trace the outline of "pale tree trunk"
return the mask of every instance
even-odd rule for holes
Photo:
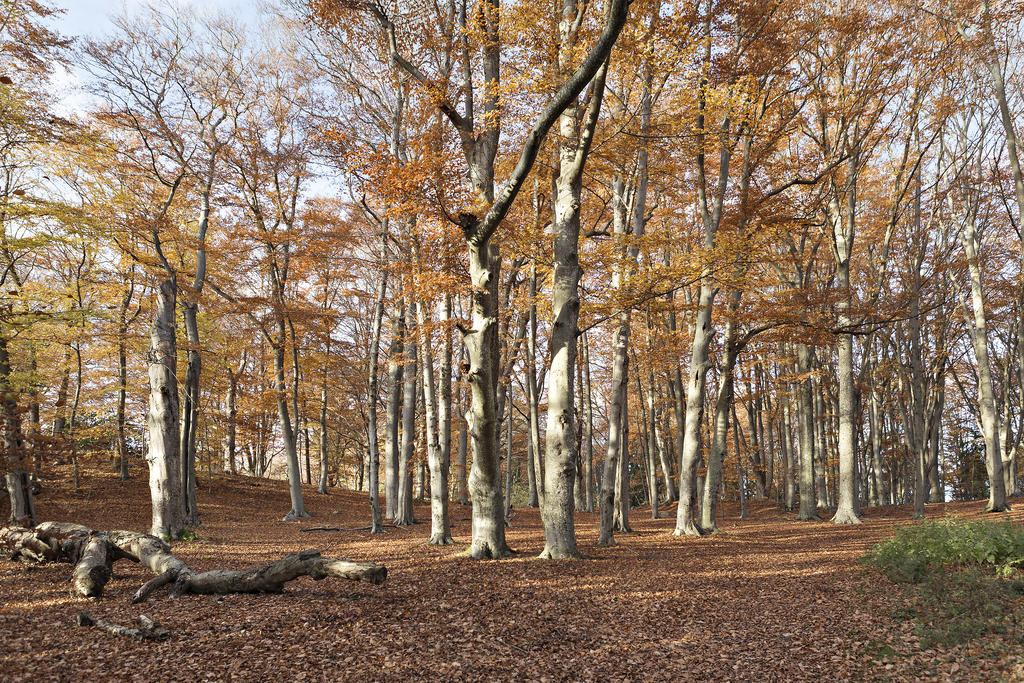
[[[182,301],[182,316],[189,345],[184,383],[180,443],[181,462],[186,524],[196,527],[200,522],[196,494],[196,440],[198,428],[201,364],[200,343],[197,319],[199,300],[205,284],[207,259],[206,240],[211,214],[211,192],[215,172],[216,156],[222,146],[216,142],[216,128],[225,117],[221,116],[218,122],[204,128],[204,132],[213,136],[215,146],[208,162],[205,176],[200,191],[201,205],[200,216],[196,232],[196,270],[191,289]]]
[[[606,65],[597,72],[592,84],[591,101],[582,130],[579,124],[576,101],[570,103],[559,116],[560,150],[560,170],[555,182],[553,226],[552,320],[549,345],[548,406],[545,436],[545,456],[542,477],[544,491],[541,509],[545,535],[545,547],[539,557],[554,559],[581,557],[575,537],[573,496],[578,455],[576,448],[575,386],[580,299],[578,289],[582,272],[578,258],[583,173],[603,97]],[[564,0],[560,25],[559,71],[563,76],[570,74],[574,48],[579,36],[574,27],[578,10],[576,0]]]
[[[452,363],[453,357],[451,341],[452,300],[450,295],[445,296],[443,325],[441,330],[442,338],[440,397],[438,408],[438,437],[440,442],[438,476],[438,483],[434,484],[433,473],[431,483],[433,495],[435,485],[438,489],[443,498],[445,532],[450,540],[449,503],[449,486],[451,455],[452,389]]]
[[[181,477],[185,510],[185,523],[190,526],[196,526],[200,523],[196,497],[196,450],[197,423],[199,412],[198,404],[201,367],[201,357],[199,351],[199,338],[197,318],[199,304],[189,301],[181,301],[182,315],[188,344],[186,372],[182,395],[183,401],[180,429]]]
[[[66,347],[63,356],[61,367],[61,380],[58,387],[55,405],[55,415],[52,426],[52,436],[61,436],[65,433],[67,419],[66,415],[67,401],[70,385],[70,371],[69,366],[71,358],[70,351],[70,347]]]
[[[148,416],[150,485],[152,508],[151,534],[164,538],[175,539],[181,536],[186,524],[180,467],[179,414],[177,382],[176,376],[177,358],[175,328],[175,317],[177,286],[176,277],[172,274],[158,284],[150,335],[149,362],[150,395]]]
[[[839,426],[838,435],[839,469],[837,510],[831,521],[838,524],[860,524],[856,501],[855,444],[854,442],[855,414],[853,359],[853,334],[841,331],[837,339],[838,371],[838,416]],[[856,183],[853,179],[846,188],[847,203],[845,215],[839,208],[838,199],[833,200],[829,217],[832,224],[833,250],[836,262],[836,275],[840,298],[836,305],[838,326],[842,330],[847,330],[854,324],[850,312],[852,300],[850,277],[850,263],[855,233]],[[850,163],[850,173],[854,175],[857,171],[857,156]]]
[[[657,427],[653,367],[648,371],[648,383],[646,391],[647,413],[646,417],[647,433],[645,438],[648,469],[647,473],[649,493],[652,511],[652,520],[660,517],[658,509],[658,485],[657,468],[659,459],[657,443]],[[648,322],[648,335],[650,330],[650,326]],[[648,350],[651,344],[648,340]],[[637,400],[643,400],[641,396]]]
[[[677,500],[678,495],[673,478],[673,471],[672,460],[670,456],[670,448],[666,445],[665,433],[667,429],[667,419],[659,406],[657,413],[661,418],[657,420],[656,429],[656,443],[658,451],[665,489],[665,500],[667,504]],[[659,403],[663,403],[664,395],[659,387]]]
[[[401,441],[397,475],[397,489],[398,495],[396,513],[393,522],[397,525],[415,524],[413,509],[413,482],[412,459],[414,453],[416,436],[415,427],[415,419],[417,399],[417,347],[414,336],[416,332],[414,328],[416,313],[416,304],[412,301],[407,301],[404,309],[405,313],[404,367],[403,372],[402,424]]]
[[[811,352],[806,344],[800,342],[797,346],[797,373],[800,377],[798,391],[799,452],[800,458],[799,490],[800,500],[797,520],[803,521],[820,520],[817,510],[817,501],[814,463],[815,455],[815,443],[813,419],[813,390],[811,376]]]
[[[696,478],[700,457],[700,432],[704,412],[706,377],[708,366],[708,349],[714,333],[711,324],[713,301],[717,290],[708,281],[700,287],[699,305],[692,344],[688,375],[690,379],[686,397],[686,404],[679,497],[674,535],[699,535],[701,531],[694,521],[693,509],[697,493]]]
[[[370,533],[375,534],[384,532],[379,497],[379,445],[377,429],[377,404],[379,389],[379,350],[387,284],[387,264],[382,262],[381,271],[381,278],[374,307],[372,329],[369,353],[367,392],[367,437],[369,456],[369,480],[368,484],[371,514],[371,526]],[[324,458],[324,473],[321,478],[326,479],[326,458]],[[322,448],[325,452],[326,439],[322,436]]]
[[[697,474],[700,458],[700,430],[703,422],[709,347],[714,335],[712,324],[712,309],[717,290],[707,274],[700,281],[696,319],[694,326],[687,380],[685,419],[680,450],[679,494],[674,535],[699,535],[701,531],[694,521],[694,503],[698,495]],[[696,162],[697,184],[697,202],[704,234],[703,245],[709,254],[715,248],[717,231],[721,221],[723,204],[728,184],[731,149],[725,138],[731,126],[729,115],[725,117],[721,129],[718,176],[713,196],[709,199],[705,166],[706,158],[704,149],[706,144],[705,122],[707,73],[705,72],[698,98],[697,133],[698,154]],[[704,30],[708,38],[705,42],[703,61],[705,70],[710,69],[712,57],[711,48],[711,18],[709,12],[705,18]]]
[[[509,413],[506,423],[505,450],[505,479],[503,511],[507,526],[512,514],[512,504],[511,500],[513,481],[512,457],[513,453],[512,443],[513,427],[512,422],[511,405],[509,405]]]
[[[458,217],[467,244],[471,284],[472,328],[462,332],[469,365],[468,379],[472,395],[468,418],[473,450],[473,462],[469,485],[473,502],[472,540],[469,555],[476,559],[505,557],[510,551],[505,541],[499,458],[497,448],[498,311],[497,291],[500,268],[499,244],[491,241],[531,171],[544,138],[563,110],[578,97],[606,60],[626,20],[629,8],[627,0],[610,0],[603,28],[583,62],[549,99],[528,134],[513,169],[495,196],[495,164],[501,128],[500,77],[502,42],[497,0],[490,0],[478,18],[470,17],[474,31],[480,31],[479,69],[474,71],[468,38],[465,4],[456,17],[463,35],[459,45],[464,63],[462,90],[465,105],[461,114],[454,103],[441,96],[437,106],[456,130],[467,164],[470,185],[489,207],[482,216],[462,212]],[[411,78],[429,87],[429,79],[399,53],[395,26],[380,8],[371,3],[365,8],[378,21],[387,38],[391,60]],[[474,73],[482,73],[484,84],[480,108],[475,107]]]
[[[621,421],[619,446],[620,450],[618,461],[619,467],[616,473],[616,485],[613,523],[615,531],[632,532],[629,517],[631,505],[631,481],[629,467],[630,461],[629,444],[628,383],[624,390],[624,409],[620,416]]]
[[[438,436],[437,395],[430,336],[427,327],[428,321],[425,304],[420,304],[417,309],[419,352],[423,376],[423,393],[427,452],[430,476],[431,535],[428,544],[437,545],[446,545],[454,543],[450,531],[448,504],[448,481],[447,464],[442,455]]]
[[[783,506],[785,510],[792,512],[795,508],[796,489],[794,473],[794,463],[792,455],[793,444],[792,435],[790,404],[790,399],[786,396],[782,416],[782,421],[780,425],[780,446],[784,471],[784,491]]]
[[[537,288],[536,263],[531,270],[529,289],[530,302],[529,327],[527,345],[527,397],[529,422],[528,459],[527,469],[529,494],[528,507],[540,507],[543,494],[543,468],[540,452],[538,392],[538,385],[536,355],[537,323],[537,308],[536,304]]]
[[[401,416],[401,405],[404,368],[403,368],[405,325],[405,310],[403,305],[397,305],[391,316],[391,340],[388,357],[388,400],[386,408],[385,461],[385,518],[394,519],[398,516],[398,498],[399,484],[398,473],[400,456],[399,427]]]
[[[704,489],[700,507],[700,526],[703,531],[709,533],[718,529],[715,521],[717,497],[722,483],[722,469],[729,428],[729,417],[734,395],[734,372],[739,350],[736,344],[736,326],[734,318],[737,312],[742,294],[740,290],[735,289],[731,292],[729,306],[729,317],[727,318],[722,342],[724,353],[719,369],[718,393],[716,398],[712,432],[712,440],[707,460],[707,472],[704,482]]]
[[[237,407],[236,402],[238,383],[238,376],[244,367],[240,364],[238,371],[234,371],[229,366],[228,371],[228,389],[225,396],[226,418],[226,430],[224,444],[224,457],[229,467],[231,474],[236,474],[236,447],[237,425]]]
[[[329,458],[328,449],[327,420],[327,414],[328,396],[325,370],[325,377],[321,389],[318,435],[319,474],[317,491],[322,495],[327,495]],[[368,410],[371,414],[375,412],[372,406],[368,406]]]
[[[586,511],[594,512],[594,485],[593,462],[593,407],[590,374],[589,338],[587,331],[582,334],[583,350],[582,354],[584,393],[584,424],[585,432],[584,439],[583,466],[585,481],[585,503]]]
[[[6,483],[10,504],[9,523],[29,527],[35,523],[35,513],[28,465],[21,432],[21,422],[16,393],[10,385],[11,369],[7,339],[0,336],[0,411],[2,411],[2,441],[5,458],[4,466]]]
[[[612,344],[612,362],[611,395],[608,412],[608,435],[606,443],[606,455],[602,469],[602,477],[599,502],[600,524],[598,546],[614,546],[614,514],[621,448],[623,415],[626,409],[628,378],[628,351],[630,328],[630,309],[625,309],[617,315],[618,324],[614,333]],[[627,229],[625,187],[618,169],[613,181],[614,207],[613,231],[617,235],[625,235]],[[611,286],[614,292],[623,286],[622,266],[614,266]]]
[[[283,316],[277,319],[277,334],[273,344],[273,355],[275,379],[275,389],[278,412],[278,418],[285,449],[291,504],[291,509],[282,520],[289,522],[310,516],[305,509],[301,488],[301,476],[296,444],[297,440],[289,413],[286,383],[285,354],[285,346],[287,342],[286,324]]]
[[[498,309],[497,285],[500,271],[500,259],[497,247],[486,241],[479,242],[470,240],[468,244],[470,255],[470,275],[473,286],[472,300],[472,329],[462,331],[469,367],[467,378],[471,391],[470,406],[466,416],[473,457],[468,486],[472,497],[472,539],[469,555],[476,559],[506,557],[511,552],[505,540],[505,526],[500,465],[497,450],[496,386],[498,357]]]
[[[968,266],[971,291],[971,314],[968,319],[969,329],[977,363],[979,407],[984,437],[990,493],[986,512],[1000,512],[1008,510],[1005,483],[1002,471],[1002,457],[999,441],[999,417],[996,410],[988,347],[987,321],[983,289],[981,265],[979,261],[980,236],[977,231],[975,211],[969,208],[964,218],[962,240],[968,260]]]
[[[817,499],[826,507],[831,507],[830,491],[828,486],[827,441],[826,437],[827,421],[825,416],[824,383],[825,379],[822,373],[811,378],[812,402],[811,422],[814,436],[815,487]],[[820,360],[815,358],[812,362],[812,368],[816,364],[821,368]]]
[[[467,465],[468,435],[468,423],[464,416],[467,414],[467,408],[460,391],[459,405],[460,405],[458,424],[459,424],[458,451],[457,455],[458,461],[458,483],[457,502],[461,505],[469,505]]]
[[[744,520],[747,516],[746,493],[746,473],[741,454],[741,446],[740,442],[741,430],[737,416],[734,402],[731,406],[732,417],[734,429],[733,434],[734,448],[736,455],[738,478],[738,497],[740,505],[740,518]]]

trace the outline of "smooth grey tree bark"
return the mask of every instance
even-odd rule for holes
[[[628,0],[610,0],[602,30],[579,67],[560,86],[544,106],[527,135],[519,156],[500,192],[495,193],[495,163],[501,127],[500,70],[503,44],[498,0],[486,0],[474,29],[480,31],[480,69],[475,72],[466,33],[467,21],[464,3],[455,19],[463,36],[459,45],[464,66],[462,90],[464,105],[461,114],[454,103],[444,97],[437,98],[439,112],[448,119],[458,136],[467,163],[470,186],[489,206],[481,215],[465,212],[456,217],[466,239],[472,289],[470,293],[472,313],[471,327],[462,330],[469,368],[467,376],[472,395],[467,419],[473,452],[473,461],[469,484],[473,505],[470,556],[476,559],[506,557],[510,551],[505,540],[500,470],[496,428],[499,418],[496,411],[498,348],[498,280],[500,273],[500,250],[492,238],[529,175],[545,137],[564,109],[578,97],[606,60],[628,16]],[[399,52],[396,28],[390,17],[375,3],[363,7],[375,17],[386,36],[391,60],[412,79],[437,93],[443,92],[415,65]],[[474,73],[482,73],[484,81],[482,107],[476,108]]]
[[[368,365],[367,396],[367,437],[369,468],[368,486],[371,515],[371,535],[384,532],[379,497],[379,443],[377,425],[377,405],[379,390],[379,352],[388,276],[386,257],[386,244],[382,244],[381,269],[381,277],[374,306]],[[326,441],[322,438],[323,444],[322,448],[326,451]],[[326,471],[326,457],[324,463],[324,478]]]
[[[404,365],[405,311],[404,304],[398,303],[391,315],[391,339],[388,356],[388,397],[386,407],[385,462],[385,516],[393,521],[398,515],[399,479],[398,475],[401,446],[399,442]]]
[[[405,315],[405,328],[402,409],[401,428],[401,438],[397,474],[397,501],[396,514],[392,522],[397,525],[408,525],[416,523],[413,512],[413,468],[412,458],[415,450],[416,430],[415,420],[417,400],[417,347],[415,336],[416,302],[407,299],[404,307]]]
[[[574,97],[559,115],[559,173],[554,183],[553,226],[552,318],[549,344],[548,407],[545,435],[545,456],[542,478],[544,489],[541,511],[546,545],[539,557],[551,559],[578,558],[582,556],[577,547],[574,520],[574,493],[577,458],[575,389],[579,308],[579,283],[582,273],[578,258],[583,174],[604,96],[607,59],[592,79],[589,104],[581,126]],[[579,38],[577,16],[580,10],[575,0],[564,0],[559,28],[561,38],[558,56],[559,73],[564,76],[571,74],[573,58]]]
[[[179,538],[186,525],[180,465],[179,416],[177,380],[176,374],[177,360],[175,321],[177,283],[175,274],[169,273],[166,278],[158,283],[150,333],[149,362],[150,395],[147,422],[149,430],[149,448],[147,459],[149,463],[152,512],[151,534],[166,539]]]
[[[801,521],[821,520],[817,510],[817,501],[815,471],[815,444],[813,418],[813,390],[811,376],[811,351],[805,343],[798,343],[796,367],[799,378],[797,409],[799,428],[799,454],[800,458],[799,491],[800,501],[797,519]]]

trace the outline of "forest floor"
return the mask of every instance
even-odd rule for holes
[[[910,521],[907,508],[867,509],[861,526],[800,523],[770,503],[752,503],[748,520],[738,520],[736,504],[727,505],[719,534],[701,538],[673,538],[674,518],[651,520],[649,507],[632,511],[633,533],[618,533],[615,548],[597,548],[597,515],[578,514],[577,531],[585,561],[536,560],[544,544],[538,511],[517,509],[507,536],[517,555],[505,561],[473,561],[460,555],[470,539],[470,507],[452,505],[454,547],[426,546],[430,521],[375,537],[365,532],[299,532],[304,525],[360,527],[368,523],[367,495],[335,489],[325,496],[303,491],[313,519],[296,524],[279,521],[289,507],[286,483],[245,477],[201,477],[199,539],[174,544],[174,551],[195,569],[240,568],[265,563],[292,551],[315,547],[326,555],[384,563],[390,574],[382,586],[335,580],[296,579],[277,595],[186,596],[172,601],[162,591],[144,605],[130,606],[127,600],[152,574],[126,561],[118,562],[103,599],[91,601],[69,594],[69,565],[30,568],[0,559],[0,681],[80,680],[504,680],[1015,680],[1021,678],[1021,649],[966,646],[922,650],[912,621],[897,618],[900,592],[882,576],[857,563],[868,547]],[[122,484],[113,473],[86,471],[80,492],[73,493],[63,470],[44,478],[37,504],[39,520],[74,521],[99,529],[147,530],[150,511],[147,481],[136,468],[134,479]],[[98,618],[128,625],[141,613],[159,620],[173,635],[169,641],[140,643],[74,625],[75,615],[85,608]],[[928,516],[980,514],[982,503],[929,504]],[[1024,500],[1018,499],[1012,519],[1024,522]],[[417,506],[417,518],[429,521],[429,507]]]

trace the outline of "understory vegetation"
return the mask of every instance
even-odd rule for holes
[[[976,656],[989,652],[989,657],[1024,645],[1024,582],[1021,578],[1021,568],[1024,564],[1024,529],[1007,516],[998,521],[952,517],[922,521],[900,529],[890,538],[875,545],[861,561],[881,572],[897,586],[897,596],[891,618],[911,622],[922,648],[971,646]],[[873,654],[881,658],[894,654],[890,647],[875,646]]]

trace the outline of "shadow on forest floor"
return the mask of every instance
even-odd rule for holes
[[[0,679],[13,680],[138,678],[176,680],[287,680],[444,679],[660,680],[983,679],[1012,677],[1019,661],[1005,651],[989,656],[981,646],[922,650],[911,624],[897,618],[898,596],[886,579],[857,563],[868,547],[910,521],[911,508],[865,509],[865,524],[853,526],[798,522],[769,502],[751,502],[749,519],[739,521],[735,504],[725,506],[719,534],[700,538],[673,538],[674,518],[649,519],[649,508],[632,511],[633,533],[616,533],[617,547],[596,548],[597,515],[577,514],[577,532],[585,561],[537,561],[544,542],[538,511],[518,508],[507,537],[518,554],[500,562],[477,562],[458,555],[470,542],[469,506],[452,505],[454,547],[422,546],[429,534],[429,507],[415,507],[423,523],[374,536],[366,532],[299,532],[304,525],[365,526],[369,503],[366,494],[334,490],[325,496],[303,489],[312,520],[294,525],[279,521],[290,506],[285,482],[216,475],[212,481],[201,475],[199,541],[175,543],[175,552],[196,569],[239,568],[267,562],[287,552],[316,547],[326,555],[384,563],[390,572],[384,586],[300,579],[277,595],[186,596],[172,601],[160,594],[145,605],[129,606],[127,600],[150,574],[126,562],[118,563],[104,599],[90,603],[69,593],[67,564],[34,569],[0,560]],[[113,473],[86,471],[81,493],[72,494],[64,471],[47,477],[37,503],[39,520],[75,521],[100,529],[149,527],[149,492],[144,477],[121,483]],[[166,643],[137,643],[74,626],[74,615],[86,608],[97,618],[126,624],[143,613],[159,620],[173,635]],[[928,515],[980,515],[984,502],[928,505]],[[1024,521],[1024,500],[1018,501],[1012,520]]]

